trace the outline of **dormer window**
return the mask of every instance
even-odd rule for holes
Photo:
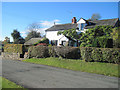
[[[84,30],[84,23],[81,23],[81,30]]]
[[[78,24],[79,31],[80,30],[84,30],[85,24],[86,23],[82,23]]]
[[[85,26],[89,23],[87,23],[87,20],[86,20],[82,18],[77,22],[79,30],[84,30]]]

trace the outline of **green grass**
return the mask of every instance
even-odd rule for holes
[[[100,74],[108,76],[114,76],[118,77],[119,76],[120,78],[120,75],[118,75],[118,64],[107,63],[93,62],[85,62],[84,60],[80,60],[66,59],[62,59],[50,57],[51,58],[47,58],[33,59],[34,58],[30,59],[23,60],[23,62],[27,62],[46,65],[57,67],[68,69],[78,71],[93,73]]]
[[[2,85],[1,83],[3,89],[4,88],[20,88],[22,90],[26,90],[24,88],[20,86],[15,84],[15,83],[8,80],[2,77],[0,77],[0,84],[2,81]],[[1,86],[0,86],[0,87],[1,87]]]

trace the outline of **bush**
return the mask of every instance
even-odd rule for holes
[[[32,57],[40,58],[44,58],[49,57],[49,53],[48,48],[47,46],[33,46],[28,49],[28,54],[29,58],[34,58]]]
[[[40,43],[44,43],[49,44],[49,39],[47,38],[42,38],[44,39],[37,41],[39,42],[34,43],[34,47],[35,46]]]
[[[50,56],[59,57],[70,59],[76,59],[80,58],[80,49],[76,47],[68,47],[70,46],[63,47],[65,46],[60,47],[56,46],[51,46],[53,47],[49,47],[49,52]]]
[[[49,39],[48,38],[44,38],[38,43],[44,43],[49,44]]]
[[[102,49],[103,56],[102,54],[103,58],[103,61],[111,63],[119,63],[120,61],[120,49],[116,48],[106,48]]]
[[[16,53],[23,54],[24,53],[23,48],[23,44],[5,44],[4,47],[4,52],[12,53]]]
[[[117,65],[120,61],[120,48],[101,48],[87,47],[82,47],[80,48],[82,59],[88,62],[94,61],[95,62],[102,62],[117,63]]]
[[[49,47],[49,53],[50,57],[57,57],[57,55],[54,48],[56,46],[52,46],[51,44],[47,47]]]
[[[93,60],[91,56],[92,52],[91,54],[92,50],[92,48],[88,47],[90,48],[86,47],[81,47],[80,50],[82,59],[88,62],[94,61]]]
[[[90,55],[92,55],[92,59],[96,62],[102,62],[103,60],[102,56],[102,52],[100,48],[95,48],[92,50],[92,54]]]

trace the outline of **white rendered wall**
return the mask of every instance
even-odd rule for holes
[[[57,35],[57,32],[59,31],[46,31],[46,38],[50,39],[49,40],[49,41],[54,40],[58,40],[57,46],[59,46],[59,43],[60,45],[62,41],[68,41],[68,40],[65,36],[61,35]]]

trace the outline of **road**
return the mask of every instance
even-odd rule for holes
[[[21,61],[11,60],[3,59],[2,62],[2,73],[3,77],[4,77],[16,83],[17,84],[22,86],[26,88],[118,88],[118,78],[114,77],[110,77],[102,75],[88,73],[84,72],[68,70],[64,69],[58,68],[42,65],[35,64],[22,62]]]

